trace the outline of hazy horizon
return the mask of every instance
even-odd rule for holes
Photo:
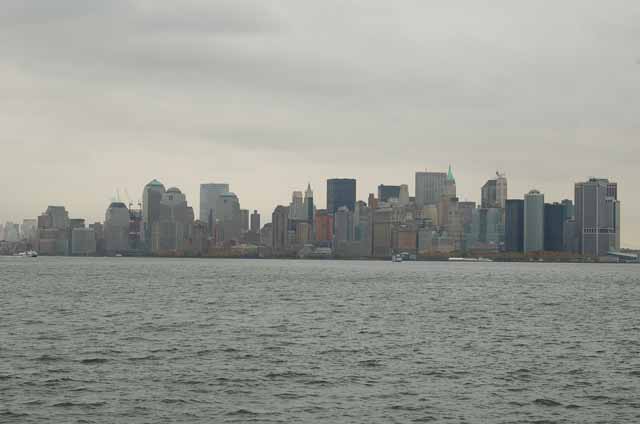
[[[640,248],[640,199],[635,188],[640,142],[640,3],[632,1],[569,0],[561,2],[380,1],[318,2],[286,0],[270,2],[249,1],[67,0],[52,2],[6,0],[0,20],[4,52],[0,59],[0,89],[4,95],[0,114],[0,189],[0,223],[37,217],[49,205],[66,205],[71,217],[100,222],[117,189],[129,192],[134,203],[141,199],[143,186],[154,178],[182,190],[197,214],[200,183],[227,182],[244,209],[258,209],[266,223],[276,205],[289,203],[292,190],[304,190],[310,182],[320,208],[325,204],[326,178],[357,178],[358,198],[363,200],[381,184],[408,184],[413,196],[415,171],[445,171],[452,164],[460,200],[479,201],[481,186],[499,170],[507,174],[510,198],[520,198],[533,187],[543,192],[548,203],[574,197],[574,183],[595,175],[618,182],[622,211],[622,247]]]

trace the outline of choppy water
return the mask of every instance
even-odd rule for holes
[[[628,265],[481,264],[216,260],[0,258],[0,422],[5,423],[188,423],[207,422],[351,423],[432,422],[457,423],[640,423],[640,266]]]

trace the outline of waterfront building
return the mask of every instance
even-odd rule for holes
[[[548,204],[548,203],[544,205],[544,251],[559,252],[564,251],[564,227],[567,219],[565,206],[559,203]]]
[[[319,242],[324,242],[324,244],[330,244],[333,240],[334,218],[327,210],[321,209],[316,211],[314,227],[315,229],[315,240]]]
[[[151,245],[153,253],[162,255],[167,254],[183,254],[187,245],[187,241],[190,237],[193,226],[195,220],[193,208],[188,205],[186,197],[179,188],[173,187],[167,190],[162,196],[160,203],[160,209],[159,218],[154,222],[152,230]]]
[[[426,172],[416,172],[415,179],[415,186],[416,190],[415,195],[415,201],[417,205],[421,207],[427,205],[437,205],[447,188],[447,173],[441,172]]]
[[[345,241],[352,241],[354,237],[353,236],[353,212],[349,210],[346,206],[341,206],[335,214],[334,220],[335,224],[335,230],[334,239],[336,242]]]
[[[105,248],[108,255],[113,255],[126,252],[129,248],[129,230],[130,220],[129,211],[126,205],[121,202],[112,202],[106,211],[104,227]]]
[[[277,206],[272,215],[272,236],[273,238],[272,245],[274,252],[284,252],[290,247],[289,238],[289,208],[284,206]]]
[[[154,179],[145,186],[143,190],[142,218],[143,220],[144,231],[143,235],[145,240],[151,240],[151,234],[153,226],[160,218],[161,203],[163,195],[165,194],[165,187],[162,183],[155,179]]]
[[[606,256],[611,251],[618,251],[620,247],[620,202],[617,198],[617,184],[606,179],[596,178],[591,178],[587,181],[575,183],[575,218],[577,226],[579,252],[584,256],[599,257]]]
[[[268,247],[273,247],[273,224],[271,223],[266,223],[262,228],[260,232],[260,238],[262,243]]]
[[[92,256],[96,254],[96,239],[94,230],[82,227],[77,227],[72,229],[71,246],[71,254],[75,256]]]
[[[304,208],[304,199],[302,191],[294,191],[292,194],[292,198],[291,202],[289,206],[289,219],[296,221],[307,221],[307,212]]]
[[[356,197],[356,179],[329,179],[327,182],[327,210],[329,214],[335,214],[340,207],[345,206],[351,211],[353,211],[355,207]]]
[[[210,231],[211,232],[217,219],[216,209],[219,195],[230,192],[229,184],[225,183],[207,183],[200,185],[200,202],[199,219],[204,222],[207,223]]]
[[[36,240],[37,236],[37,228],[38,228],[36,219],[24,219],[21,228],[21,232],[22,238],[27,240],[30,244],[31,243]]]
[[[505,250],[508,252],[524,252],[524,200],[518,199],[510,199],[505,202]]]
[[[537,190],[532,190],[524,196],[524,253],[536,252],[544,251],[544,195]]]
[[[225,243],[238,242],[241,237],[241,213],[239,200],[235,193],[222,193],[217,197],[216,212],[216,220],[219,227],[219,234],[218,243]]]
[[[303,245],[311,241],[312,230],[312,226],[309,222],[303,221],[299,221],[295,223],[295,244],[299,245]]]

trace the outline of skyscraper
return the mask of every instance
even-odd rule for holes
[[[217,224],[219,227],[219,242],[227,242],[240,240],[241,230],[241,215],[239,199],[234,193],[223,193],[218,196],[215,211]]]
[[[273,238],[272,245],[274,252],[282,252],[287,250],[289,246],[288,231],[289,233],[289,208],[284,206],[277,206],[272,215],[272,236]]]
[[[578,248],[581,254],[594,257],[606,256],[610,250],[618,250],[620,245],[620,203],[617,197],[617,183],[610,182],[606,179],[591,178],[587,182],[575,183],[575,210],[578,239]]]
[[[436,205],[439,203],[441,196],[445,193],[447,182],[448,173],[438,172],[428,172],[416,172],[416,185],[416,195],[415,197],[416,205],[420,207],[427,205]]]
[[[261,228],[261,217],[257,210],[254,210],[253,214],[251,216],[251,230],[252,232],[259,233]]]
[[[524,200],[516,199],[510,199],[505,202],[505,248],[507,252],[524,252]]]
[[[496,172],[496,176],[492,179],[488,180],[482,188],[481,193],[481,208],[505,208],[505,204],[507,199],[507,180],[505,175]]]
[[[544,195],[537,190],[532,190],[524,196],[524,253],[544,251]]]
[[[217,218],[216,211],[217,201],[219,196],[230,191],[229,184],[225,183],[208,183],[200,185],[200,210],[199,219],[209,225],[210,232],[212,235],[212,230]]]
[[[245,209],[241,209],[240,212],[240,220],[241,226],[240,224],[241,233],[245,233],[249,231],[249,222],[250,218],[249,214],[249,210]]]
[[[302,221],[306,220],[307,216],[304,207],[304,202],[303,193],[300,191],[294,191],[292,194],[292,200],[289,206],[289,215],[290,213],[289,219],[297,221]]]
[[[120,202],[112,202],[106,211],[104,227],[104,233],[106,253],[111,255],[124,252],[128,250],[128,245],[129,223],[130,219],[129,215],[129,211],[126,205]]]
[[[356,179],[329,179],[327,182],[327,212],[334,215],[340,207],[345,206],[351,211],[354,211],[356,199]]]
[[[335,231],[334,238],[335,242],[348,241],[353,241],[353,236],[354,224],[353,220],[354,214],[345,206],[341,206],[335,214]]]
[[[552,252],[560,252],[564,250],[564,241],[565,223],[567,219],[565,207],[561,204],[557,203],[549,204],[548,203],[544,205],[544,250]]]
[[[144,239],[150,241],[153,224],[159,220],[160,214],[160,204],[165,191],[165,187],[162,183],[155,179],[146,185],[143,191],[143,211]]]
[[[312,224],[314,220],[315,209],[313,193],[309,183],[307,188],[305,192],[304,205],[305,216],[308,223]]]

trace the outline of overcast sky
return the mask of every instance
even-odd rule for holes
[[[321,207],[325,204],[326,177],[355,177],[362,200],[380,184],[408,184],[413,192],[415,170],[444,171],[452,163],[461,199],[479,200],[481,185],[498,170],[508,173],[510,197],[519,198],[532,187],[544,191],[547,202],[573,197],[573,183],[593,175],[619,181],[622,204],[623,245],[640,248],[640,198],[638,160],[640,149],[640,0],[466,0],[323,0],[224,0],[0,0],[0,222],[38,216],[50,204],[64,204],[72,216],[100,222],[117,188],[139,201],[144,184],[154,178],[182,189],[197,212],[201,182],[228,182],[243,206],[270,216],[275,204],[287,204],[293,191],[311,183]]]

